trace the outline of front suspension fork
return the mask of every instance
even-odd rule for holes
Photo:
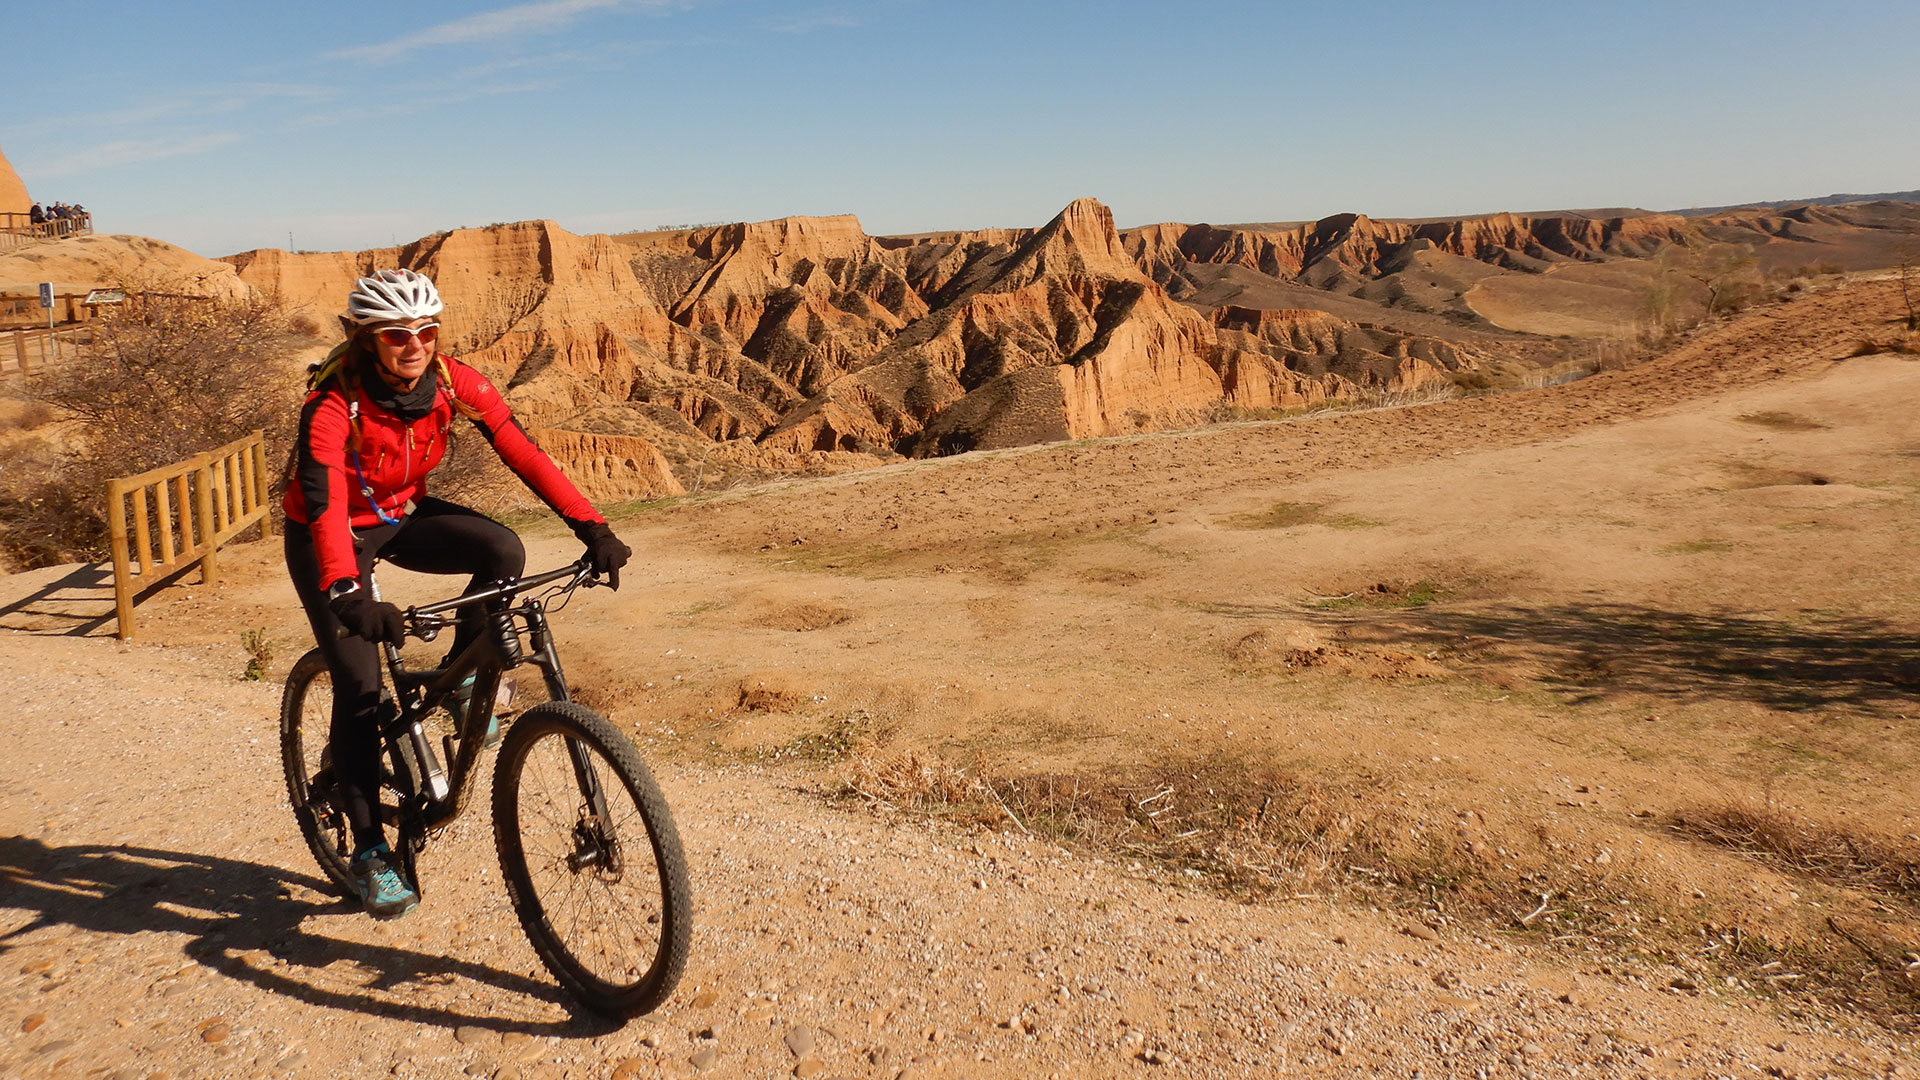
[[[574,852],[568,859],[569,866],[576,872],[597,865],[607,872],[618,872],[622,863],[616,838],[612,834],[604,788],[587,747],[578,739],[568,738],[567,748],[583,804],[582,820],[574,828]],[[551,636],[543,607],[534,603],[524,612],[532,653],[527,659],[540,668],[551,700],[571,701],[570,692]]]

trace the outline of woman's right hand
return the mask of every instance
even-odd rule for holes
[[[336,618],[348,632],[374,643],[388,642],[399,644],[404,640],[405,630],[403,615],[400,609],[393,604],[375,600],[361,590],[331,601],[330,605]]]

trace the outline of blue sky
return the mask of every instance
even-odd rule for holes
[[[1075,196],[1100,197],[1122,223],[1302,220],[1347,211],[1399,217],[1619,205],[1667,208],[1813,195],[1920,188],[1920,146],[1911,112],[1920,95],[1920,5],[1911,1],[1666,3],[1160,2],[552,0],[518,3],[117,3],[6,2],[7,62],[0,70],[0,146],[37,198],[84,202],[102,230],[155,236],[212,256],[260,247],[363,248],[496,221],[549,218],[582,233],[851,211],[874,233],[1042,223]]]

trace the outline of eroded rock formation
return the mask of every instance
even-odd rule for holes
[[[1288,285],[1370,296],[1402,271],[1450,258],[1480,274],[1628,255],[1687,239],[1683,218],[1495,217],[1430,223],[1378,222],[1356,214],[1276,229],[1162,225],[1120,233],[1105,205],[1082,198],[1042,227],[872,238],[853,217],[803,218],[621,236],[577,236],[545,221],[442,233],[398,248],[308,256],[267,250],[231,257],[243,280],[331,313],[357,276],[382,266],[409,266],[433,275],[447,299],[448,345],[498,382],[529,424],[555,433],[551,449],[605,494],[663,490],[661,468],[684,487],[704,480],[709,465],[726,472],[828,472],[901,454],[921,456],[1188,425],[1240,409],[1287,409],[1365,393],[1416,389],[1488,362],[1497,346],[1354,320],[1314,309],[1180,303],[1196,266],[1236,267]]]
[[[1159,283],[1182,295],[1189,268],[1196,264],[1231,265],[1333,291],[1344,291],[1404,268],[1406,256],[1425,251],[1436,251],[1502,268],[1538,272],[1557,262],[1645,256],[1667,244],[1686,244],[1698,235],[1685,217],[1657,214],[1599,219],[1572,215],[1533,217],[1502,213],[1478,218],[1421,222],[1379,221],[1360,214],[1340,214],[1309,223],[1271,229],[1221,228],[1208,225],[1163,224],[1130,230],[1123,236],[1129,255]]]

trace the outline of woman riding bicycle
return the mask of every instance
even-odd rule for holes
[[[399,918],[418,905],[418,893],[398,870],[378,818],[381,691],[378,643],[403,640],[402,613],[395,605],[375,600],[364,586],[376,557],[424,574],[470,574],[469,592],[523,572],[526,551],[513,531],[479,512],[426,495],[426,475],[444,458],[455,412],[472,420],[502,459],[585,543],[594,571],[607,574],[613,587],[631,551],[519,424],[495,387],[475,369],[434,350],[443,304],[431,279],[405,268],[358,279],[342,321],[350,336],[318,369],[300,417],[293,477],[285,496],[287,565],[335,687],[328,747],[340,799],[353,832],[355,853],[351,863],[360,899],[375,919]],[[450,655],[459,653],[481,629],[480,618],[461,618]]]

